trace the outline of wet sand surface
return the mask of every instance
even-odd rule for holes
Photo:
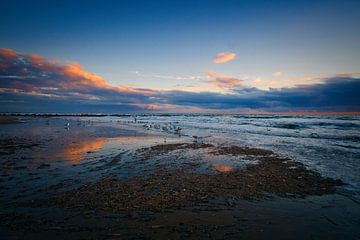
[[[202,141],[177,134],[140,131],[117,121],[95,121],[91,118],[27,118],[1,124],[0,136],[0,156],[1,160],[0,193],[1,204],[0,215],[0,233],[7,239],[43,239],[47,238],[64,239],[225,239],[360,239],[360,207],[358,199],[341,190],[345,183],[340,180],[324,177],[295,160],[280,156],[271,150],[226,144],[208,139]]]

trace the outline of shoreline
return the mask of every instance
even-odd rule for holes
[[[63,113],[0,113],[0,117],[3,116],[8,116],[31,117],[104,117],[108,116],[117,117],[121,117],[144,116],[170,116],[185,115],[214,116],[218,115],[229,116],[235,115],[254,116],[259,115],[268,116],[272,115],[287,116],[297,116],[301,115],[318,116],[338,116],[342,115],[349,116],[359,116],[360,112],[280,112],[258,113],[240,113],[236,114],[228,113],[185,113],[187,112],[181,113],[172,113],[150,112],[139,113],[133,112],[135,113],[125,113],[121,114],[121,113],[117,114],[113,113],[69,113],[71,114]]]

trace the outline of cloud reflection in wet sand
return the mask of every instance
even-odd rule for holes
[[[105,138],[96,138],[94,139],[89,139],[83,140],[80,142],[74,142],[64,146],[64,147],[61,151],[65,160],[69,161],[73,164],[77,164],[82,160],[85,158],[86,153],[96,152],[97,151],[101,150],[104,146],[111,139]],[[120,141],[120,138],[115,140]]]
[[[123,145],[128,143],[130,144],[138,140],[138,144],[147,140],[154,140],[154,138],[149,136],[125,136],[127,137],[105,138],[107,137],[89,138],[83,138],[75,139],[68,141],[65,140],[63,144],[59,144],[55,147],[50,147],[45,153],[40,153],[41,157],[49,159],[55,157],[61,160],[66,161],[74,165],[78,164],[89,156],[88,154],[94,153],[102,151],[106,151],[108,155],[110,151],[119,150]]]
[[[233,170],[233,168],[229,166],[224,164],[216,163],[217,164],[212,164],[211,166],[213,170],[220,172],[229,172]]]

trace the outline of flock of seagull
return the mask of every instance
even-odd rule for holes
[[[182,128],[173,124],[174,123],[166,123],[162,125],[157,123],[142,122],[140,122],[135,121],[131,123],[138,123],[142,124],[143,128],[147,130],[155,129],[158,130],[162,130],[169,133],[173,133],[178,135],[179,136],[187,136],[183,134],[182,133]],[[196,142],[201,142],[201,141],[210,136],[205,137],[201,137],[194,135],[192,137],[195,143]],[[166,142],[166,138],[164,138],[164,142]]]
[[[175,131],[173,132],[181,136],[181,132],[182,128],[176,126],[171,124],[171,123],[166,124],[161,126],[160,124],[148,123],[144,123],[143,126],[146,130],[155,129],[160,129],[164,131],[168,132]]]
[[[86,126],[86,124],[91,125],[93,125],[93,121],[89,120],[85,121],[77,120],[77,126],[82,126],[80,125]],[[64,126],[65,129],[68,130],[70,129],[70,120],[66,119],[66,122]],[[49,121],[48,122],[47,120],[46,125],[49,125]]]
[[[117,121],[118,124],[122,123],[131,124],[142,124],[142,127],[147,130],[151,130],[152,129],[157,130],[161,130],[166,132],[175,134],[179,136],[186,136],[182,134],[182,128],[170,122],[170,123],[161,124],[152,122],[144,121],[138,121],[135,117],[133,121]],[[93,125],[93,121],[89,120],[85,121],[77,120],[77,126],[82,126],[80,125],[86,126],[86,124],[91,125]],[[70,128],[70,122],[72,122],[68,119],[67,118],[64,127],[67,130],[71,129]],[[206,137],[193,136],[192,137],[195,143],[196,142],[201,141],[201,139]],[[49,125],[49,121],[47,121],[46,124]],[[164,138],[164,142],[166,142],[166,138]]]
[[[152,122],[144,121],[139,121],[135,116],[133,121],[122,121],[118,120],[117,122],[118,124],[122,123],[131,124],[142,124],[142,127],[147,130],[151,130],[152,129],[157,130],[161,130],[166,132],[169,133],[177,134],[179,136],[186,136],[182,134],[182,128],[178,126],[171,122],[162,124]],[[93,121],[89,120],[85,121],[77,120],[77,126],[82,126],[80,125],[86,126],[86,124],[91,125],[93,125]],[[66,122],[64,128],[67,130],[71,129],[70,128],[70,120],[66,118]],[[192,136],[192,137],[196,143],[206,137]],[[316,133],[312,133],[308,136],[311,138],[319,138],[319,135]],[[47,120],[45,125],[49,125],[49,120]],[[271,131],[271,129],[267,127],[267,131]],[[295,132],[299,133],[299,130]],[[109,121],[112,122],[112,120]],[[174,122],[177,123],[179,122]]]
[[[170,122],[171,123],[166,123],[162,125],[158,123],[151,122],[145,121],[137,121],[139,120],[135,117],[133,121],[126,121],[126,123],[131,124],[142,124],[142,127],[147,130],[155,129],[158,130],[162,130],[169,133],[174,133],[179,135],[180,137],[181,135],[182,128],[177,126],[174,124]],[[120,122],[119,120],[118,122]]]

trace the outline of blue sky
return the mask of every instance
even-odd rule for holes
[[[327,84],[329,79],[339,78],[358,79],[360,70],[360,1],[105,1],[4,1],[0,5],[0,48],[11,49],[19,55],[28,54],[37,54],[49,62],[57,60],[57,64],[66,66],[75,62],[81,65],[84,72],[95,74],[105,80],[109,85],[163,92],[182,91],[191,95],[205,92],[235,97],[242,93],[238,90],[255,88],[268,93],[272,89],[297,88],[301,85]],[[234,54],[234,58],[221,63],[214,63],[216,54]],[[5,67],[2,71],[3,77],[17,72]],[[9,86],[8,77],[0,87]],[[322,110],[320,106],[314,106],[313,110]],[[161,104],[150,101],[143,104]],[[205,104],[193,107],[207,108]],[[239,101],[238,105],[241,109],[244,105]],[[181,103],[178,108],[187,106]],[[305,109],[286,109],[290,111]],[[326,110],[335,110],[328,106]],[[12,102],[17,99],[13,95]],[[111,100],[111,104],[119,104]],[[351,110],[358,110],[352,106]]]

